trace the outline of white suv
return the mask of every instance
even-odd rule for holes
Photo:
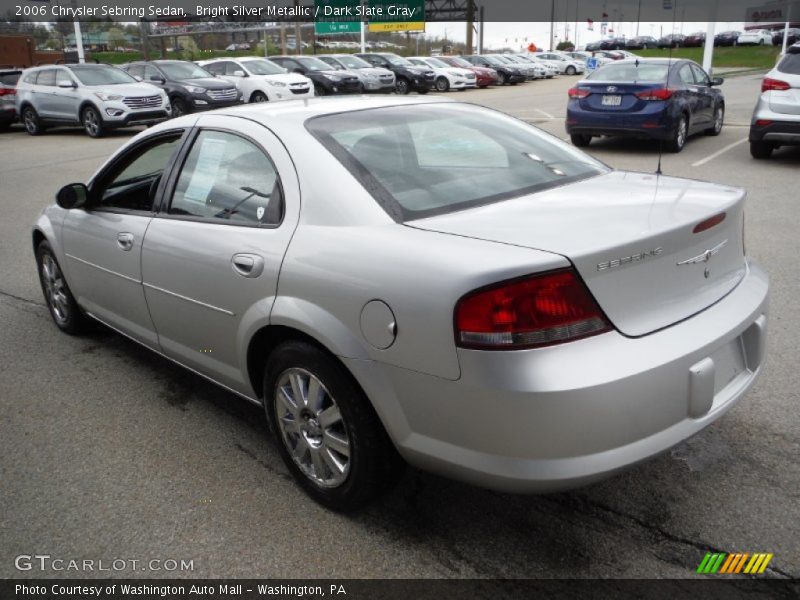
[[[168,119],[171,112],[169,101],[164,91],[150,84],[139,82],[122,70],[109,65],[95,64],[43,65],[25,70],[17,83],[16,110],[30,135],[40,135],[48,126],[81,125],[90,137],[100,137],[109,129],[145,124],[149,125]]]
[[[762,91],[752,116],[749,137],[751,155],[757,159],[768,159],[774,150],[784,145],[800,145],[800,43],[790,47],[774,69],[767,73],[762,83]]]
[[[295,73],[289,73],[282,67],[262,57],[240,57],[238,58],[226,58],[198,61],[197,64],[214,74],[236,85],[246,102],[258,102],[288,100],[314,96],[314,89],[312,81],[305,76]]]

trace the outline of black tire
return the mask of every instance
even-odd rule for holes
[[[22,110],[21,117],[22,122],[28,134],[34,136],[40,135],[45,131],[39,118],[38,114],[32,106],[27,106]]]
[[[715,108],[714,113],[714,121],[712,126],[704,131],[705,135],[712,136],[717,136],[721,133],[724,121],[724,106],[720,104]]]
[[[760,39],[758,43],[759,46],[763,46],[765,42],[764,41],[763,39]]]
[[[586,147],[590,145],[592,137],[591,135],[583,134],[571,134],[570,138],[573,145],[577,147]]]
[[[682,115],[677,124],[672,138],[665,143],[665,149],[670,152],[674,153],[678,153],[682,151],[688,137],[688,121],[686,116]]]
[[[61,331],[71,335],[79,335],[88,329],[89,321],[75,301],[49,242],[44,240],[39,243],[36,250],[37,268],[44,298],[54,322]]]
[[[750,153],[753,158],[761,160],[770,158],[775,148],[773,144],[761,141],[750,141]]]
[[[185,102],[180,98],[176,97],[171,100],[172,111],[171,116],[175,118],[188,114],[189,111]]]
[[[399,77],[396,81],[396,93],[400,95],[406,95],[410,93],[411,89],[410,83],[407,79],[403,77]]]
[[[252,103],[261,103],[268,102],[268,97],[263,92],[259,91],[255,91],[251,96],[249,102]]]
[[[269,422],[275,434],[278,448],[284,462],[301,487],[318,502],[331,509],[344,512],[358,509],[374,499],[396,481],[403,463],[363,391],[347,370],[332,356],[315,345],[302,340],[290,340],[279,345],[269,356],[264,375],[264,404]],[[314,439],[309,432],[309,420],[313,422],[321,439],[325,439],[316,416],[326,411],[315,412],[306,406],[303,410],[309,415],[301,423],[297,434],[286,432],[278,422],[278,404],[280,404],[282,423],[297,423],[288,408],[293,402],[278,400],[285,397],[278,387],[281,379],[289,373],[298,371],[316,378],[323,386],[326,398],[340,410],[342,431],[350,450],[344,480],[332,487],[327,487],[315,481],[305,473],[293,456],[290,446],[292,439],[297,438],[296,448],[306,448],[305,440]],[[306,449],[307,455],[311,461],[311,452]]]
[[[568,75],[575,75],[576,73],[577,72],[575,67],[571,65],[569,65],[566,69],[565,73]]]
[[[449,81],[446,77],[440,76],[442,77],[437,78],[435,86],[437,92],[445,92],[449,91],[450,87]]]
[[[81,122],[86,133],[93,138],[100,138],[106,133],[100,113],[93,107],[90,106],[83,109],[81,113]]]
[[[497,85],[502,86],[506,85],[508,82],[509,76],[505,73],[502,72],[498,73]]]

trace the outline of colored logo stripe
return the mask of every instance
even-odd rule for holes
[[[771,553],[735,553],[731,554],[723,553],[712,553],[708,552],[704,557],[697,569],[697,573],[708,574],[737,574],[741,573],[750,574],[759,574],[764,573],[774,555]]]

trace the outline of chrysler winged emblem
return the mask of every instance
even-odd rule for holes
[[[709,261],[711,257],[719,253],[722,248],[727,244],[728,240],[726,239],[721,242],[712,248],[706,250],[701,254],[677,263],[678,266],[705,263]]]

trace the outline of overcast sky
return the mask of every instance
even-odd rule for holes
[[[546,48],[549,44],[550,22],[519,23],[485,22],[484,43],[486,47],[498,48],[508,46],[514,49],[520,48],[533,41],[538,47]],[[427,22],[426,27],[426,35],[445,37],[454,41],[465,42],[466,26],[463,22]],[[657,37],[670,33],[673,28],[673,22],[639,23],[638,31],[639,35],[650,35]],[[588,42],[601,39],[600,22],[594,22],[594,31],[589,31],[587,22],[578,22],[578,35],[577,44],[582,45]],[[637,32],[637,24],[633,22],[609,23],[609,28],[614,28],[614,35],[629,37],[635,36]],[[707,23],[687,22],[688,23],[674,23],[674,32],[687,34],[697,31],[705,31]],[[575,42],[574,29],[575,21],[567,23],[562,22],[556,23],[557,42],[565,38],[565,24],[569,29],[569,40]],[[716,32],[733,29],[742,30],[744,22],[716,22]]]

